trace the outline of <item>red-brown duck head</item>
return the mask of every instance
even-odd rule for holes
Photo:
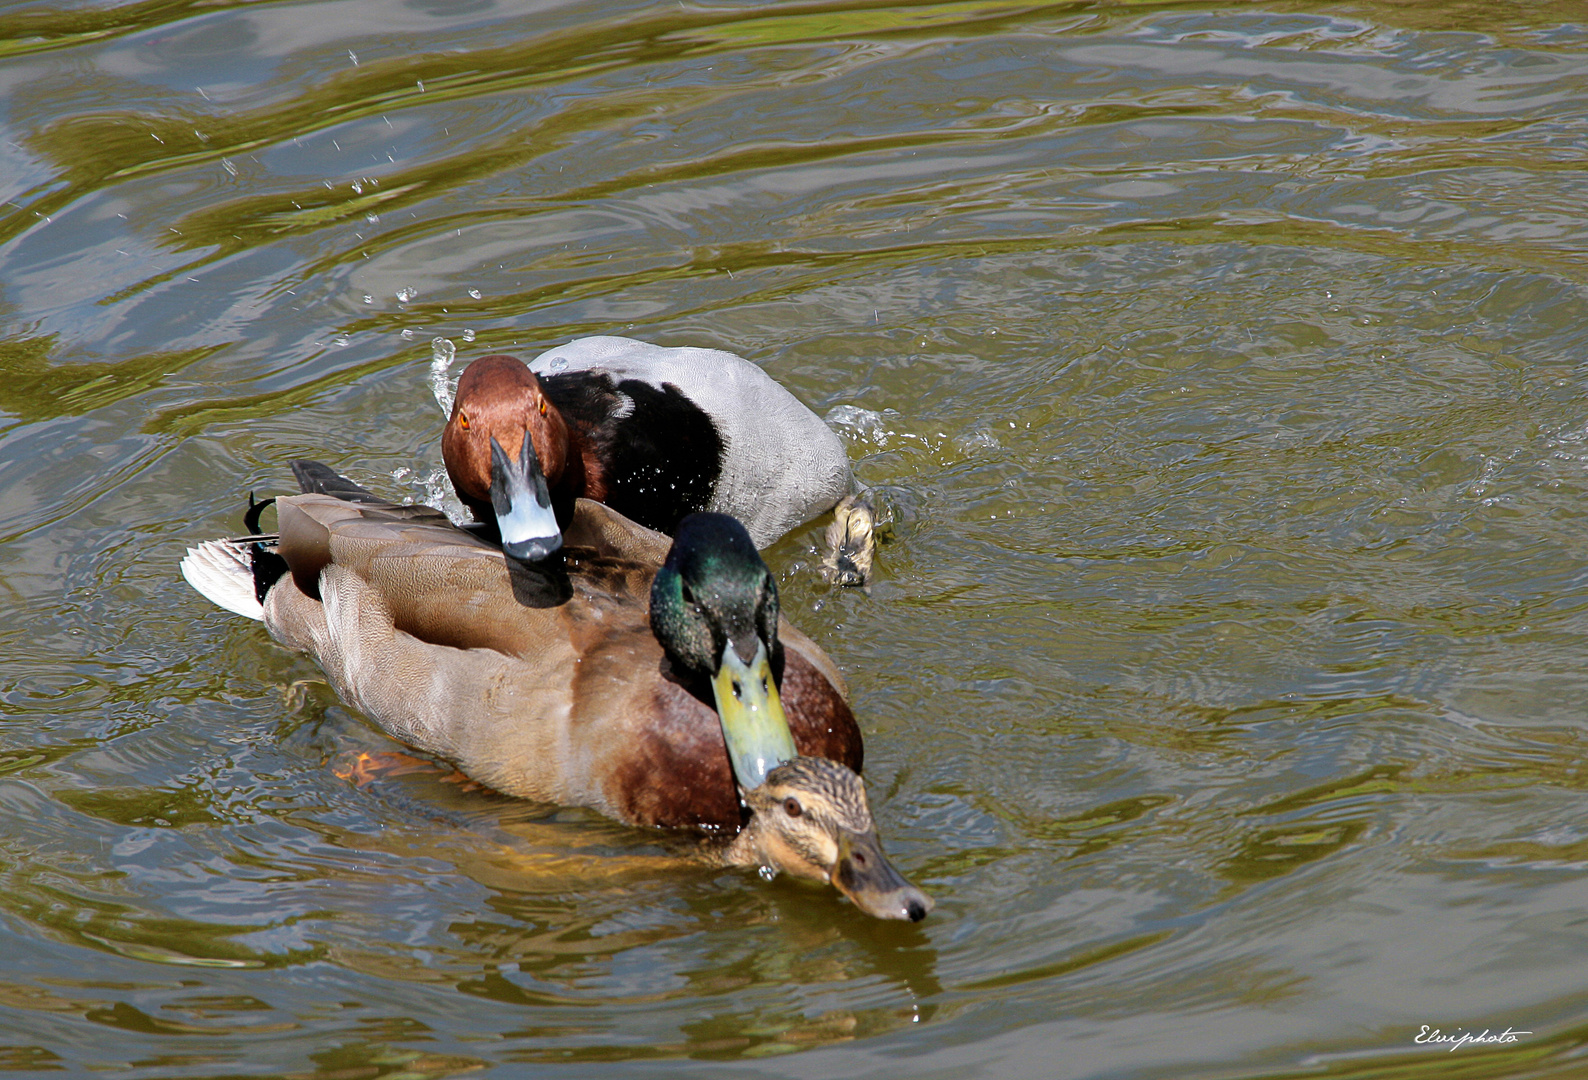
[[[568,422],[546,395],[538,377],[516,357],[493,354],[473,361],[460,378],[452,412],[442,436],[442,456],[457,495],[481,521],[496,524],[505,553],[519,561],[539,562],[559,550],[563,539],[553,499],[570,507],[582,487],[578,455],[572,450]]]

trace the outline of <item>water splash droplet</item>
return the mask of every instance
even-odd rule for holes
[[[410,302],[416,298],[418,294],[416,290],[410,287],[405,286],[397,290],[395,295],[399,302],[406,303]]]
[[[230,176],[235,177],[239,174],[236,166],[230,158],[222,158],[222,167]]]
[[[462,333],[463,340],[470,343],[474,341],[476,337],[475,331],[471,329],[464,329]]]
[[[467,290],[469,296],[474,299],[482,299],[482,292],[476,288],[471,288]]]
[[[356,181],[350,185],[353,192],[361,195],[363,192],[363,187],[361,183]]]
[[[370,212],[365,215],[365,219],[368,224],[374,225],[379,223],[379,215],[374,212]]]
[[[400,335],[403,340],[413,340],[415,333],[411,328],[402,330]]]
[[[550,361],[549,365],[549,370],[554,373],[562,372],[567,369],[568,365],[567,359],[562,357],[557,357]]]
[[[451,341],[443,337],[437,337],[432,340],[432,357],[430,373],[430,383],[432,391],[443,413],[450,417],[454,396],[454,388],[447,372],[456,357],[455,347]]]
[[[955,445],[963,453],[969,454],[979,450],[1000,448],[1001,444],[993,433],[985,429],[978,429],[954,439]]]
[[[870,441],[880,447],[887,447],[897,432],[889,429],[889,422],[899,418],[900,414],[890,408],[880,412],[853,405],[839,405],[830,410],[824,418],[828,424],[837,428],[840,433],[853,439]]]
[[[363,299],[363,304],[369,305],[374,303],[374,297],[369,294],[364,294]]]
[[[758,868],[758,873],[762,879],[769,882],[773,880],[777,877],[778,873],[777,869],[768,865],[763,865]]]

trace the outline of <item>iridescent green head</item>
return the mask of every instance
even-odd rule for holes
[[[650,605],[651,628],[672,661],[693,679],[711,683],[735,774],[746,791],[760,786],[769,770],[797,755],[777,691],[783,658],[777,636],[778,602],[776,583],[742,524],[729,515],[710,513],[691,514],[680,522],[671,550],[653,582]]]

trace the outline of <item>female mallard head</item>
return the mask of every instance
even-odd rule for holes
[[[843,765],[821,758],[798,757],[770,770],[763,785],[744,794],[752,813],[751,819],[726,850],[723,861],[733,865],[759,864],[806,878],[829,882],[862,910],[876,917],[919,921],[932,909],[934,901],[897,871],[883,853],[860,777]]]
[[[745,791],[761,786],[771,768],[797,756],[778,692],[783,658],[777,635],[778,603],[776,584],[742,524],[731,516],[713,513],[687,515],[679,524],[671,550],[653,582],[650,600],[651,629],[675,665],[691,680],[710,682],[736,776]]]

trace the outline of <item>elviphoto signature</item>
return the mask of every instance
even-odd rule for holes
[[[1461,1029],[1451,1034],[1445,1034],[1440,1030],[1424,1023],[1419,1034],[1413,1038],[1416,1044],[1448,1044],[1448,1050],[1452,1052],[1465,1045],[1504,1044],[1515,1043],[1523,1036],[1532,1034],[1531,1031],[1514,1030],[1508,1026],[1503,1032],[1494,1033],[1488,1028],[1477,1034]]]

